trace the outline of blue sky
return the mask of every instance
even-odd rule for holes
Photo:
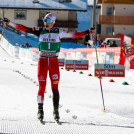
[[[79,31],[86,30],[90,28],[90,17],[91,15],[90,8],[89,6],[87,12],[77,12],[77,17],[79,24],[77,30]]]

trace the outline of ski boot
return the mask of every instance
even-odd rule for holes
[[[44,104],[38,104],[38,112],[37,117],[38,115],[38,119],[43,125],[44,123],[43,118],[44,118],[43,105]]]
[[[56,123],[60,125],[62,124],[59,122],[60,116],[59,118],[59,113],[58,108],[55,108],[53,114],[55,122]]]

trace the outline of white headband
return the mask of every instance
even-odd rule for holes
[[[49,13],[43,18],[46,19],[47,17],[50,18],[53,22],[54,23],[55,23],[56,17],[53,13]]]

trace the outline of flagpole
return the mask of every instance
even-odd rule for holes
[[[96,55],[97,62],[99,74],[100,85],[102,97],[103,105],[103,112],[106,112],[105,108],[104,99],[103,92],[101,79],[99,67],[99,62],[98,57],[96,44],[97,42],[97,38],[96,31],[98,30],[95,29],[94,39],[94,43],[95,47]],[[93,11],[93,24],[95,27],[96,29],[96,0],[94,0]]]

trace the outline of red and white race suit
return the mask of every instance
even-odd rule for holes
[[[58,63],[58,54],[60,51],[60,39],[63,38],[76,38],[81,37],[87,34],[92,33],[92,31],[86,30],[87,31],[82,31],[71,33],[70,33],[63,29],[53,28],[51,30],[47,30],[44,28],[35,27],[33,28],[29,28],[22,25],[11,22],[8,24],[19,30],[30,33],[34,34],[39,37],[39,45],[40,57],[38,61],[38,73],[39,89],[37,98],[37,102],[39,103],[43,103],[44,101],[44,93],[46,88],[47,78],[48,73],[49,71],[49,76],[51,81],[51,85],[53,94],[53,101],[54,107],[58,107],[59,105],[59,94],[58,87],[60,76],[59,68]]]

